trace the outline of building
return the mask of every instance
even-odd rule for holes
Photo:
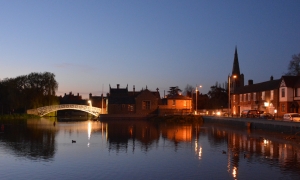
[[[117,88],[111,88],[107,97],[107,110],[108,114],[134,114],[145,115],[153,113],[157,110],[158,107],[161,103],[160,94],[158,90],[158,88],[157,91],[150,91],[147,87],[138,92],[135,91],[135,86],[133,86],[133,91],[128,91],[128,84],[126,88],[120,88],[120,84],[117,84]]]
[[[233,115],[239,115],[244,110],[248,110],[253,109],[273,114],[281,118],[285,113],[292,113],[294,112],[299,113],[300,95],[300,76],[283,76],[279,79],[273,79],[273,76],[271,76],[269,81],[254,84],[252,79],[248,81],[248,85],[244,85],[244,75],[240,74],[239,61],[238,63],[237,47],[235,51],[233,67],[232,72],[232,76],[229,77],[230,87],[230,106]]]
[[[74,95],[72,92],[68,92],[70,93],[68,94],[65,93],[63,97],[61,96],[59,97],[60,103],[61,104],[73,104],[84,105],[88,105],[88,100],[85,100],[81,98],[83,97],[79,95],[79,93],[76,94],[78,95]],[[57,116],[84,116],[84,117],[88,115],[88,113],[82,111],[74,110],[59,110],[61,111],[57,111]]]
[[[120,84],[117,84],[117,88],[110,88],[109,93],[107,96],[107,114],[130,114],[141,115],[158,114],[156,115],[163,114],[176,114],[191,113],[192,109],[191,98],[180,95],[171,96],[161,99],[158,87],[155,91],[150,91],[147,87],[139,91],[135,91],[135,86],[133,86],[133,91],[128,91],[128,85],[124,88],[120,88]]]
[[[281,116],[286,113],[299,113],[300,95],[300,76],[282,76],[280,80],[279,99],[278,115]]]
[[[266,112],[273,114],[275,114],[277,111],[279,104],[279,91],[280,79],[274,80],[272,76],[269,81],[253,84],[253,80],[248,80],[248,85],[241,87],[240,87],[233,92],[231,96],[231,106],[233,115],[240,115],[240,113],[244,110],[248,110],[253,109]]]
[[[101,112],[99,113],[103,114],[107,114],[106,103],[106,101],[107,97],[104,97],[102,93],[101,96],[93,96],[91,92],[89,95],[89,100],[87,101],[91,103],[89,104],[94,107],[101,108]]]
[[[159,106],[160,115],[161,114],[188,114],[192,113],[192,108],[193,110],[192,103],[192,98],[178,94],[177,95],[171,96],[167,96],[167,97],[162,99],[162,105]]]

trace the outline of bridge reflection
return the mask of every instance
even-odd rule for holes
[[[165,123],[157,124],[146,121],[119,121],[121,120],[107,122],[93,121],[83,121],[59,122],[43,118],[40,120],[10,121],[5,124],[4,133],[0,133],[0,142],[6,150],[14,154],[32,159],[52,160],[57,150],[57,143],[67,143],[71,144],[71,138],[76,137],[77,143],[88,142],[88,147],[93,142],[106,142],[108,151],[115,152],[134,152],[138,148],[146,153],[157,147],[163,147],[172,148],[176,151],[182,146],[189,148],[193,151],[200,162],[207,154],[207,149],[214,149],[214,151],[219,151],[217,159],[225,156],[228,162],[227,167],[228,172],[234,177],[238,175],[241,162],[251,162],[271,164],[276,164],[279,168],[300,173],[300,152],[299,137],[277,133],[258,131],[248,131],[226,127],[217,126],[214,124],[185,124]],[[222,149],[219,147],[227,147]]]

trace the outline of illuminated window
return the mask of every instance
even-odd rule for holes
[[[261,99],[264,100],[265,100],[265,91],[263,91],[262,94]]]
[[[274,90],[271,90],[270,93],[270,100],[273,100],[274,98]]]
[[[150,110],[150,101],[143,101],[142,104],[142,109],[145,110]]]
[[[253,101],[256,101],[256,93],[253,93]]]
[[[235,102],[235,100],[236,96],[234,94],[233,96],[233,102]]]
[[[132,105],[128,105],[128,111],[134,111],[134,106]]]
[[[248,101],[251,101],[251,93],[248,93]]]
[[[243,97],[241,93],[240,95],[240,102],[244,101],[243,100]]]
[[[243,101],[245,101],[246,103],[247,97],[246,99],[247,94],[244,94]]]
[[[176,104],[176,100],[173,100],[172,103],[173,106],[177,105]]]
[[[187,101],[185,100],[184,99],[183,106],[187,106]]]

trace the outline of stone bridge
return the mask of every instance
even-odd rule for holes
[[[31,109],[27,110],[27,114],[32,114],[36,115],[43,116],[49,113],[61,110],[69,110],[67,109],[83,111],[91,114],[97,117],[99,116],[101,112],[101,108],[99,108],[91,106],[86,105],[70,104],[62,104],[60,105],[56,105],[40,107],[35,109]]]

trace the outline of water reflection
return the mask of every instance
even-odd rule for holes
[[[5,132],[1,134],[0,139],[6,149],[6,151],[17,156],[23,156],[35,160],[39,159],[50,160],[54,155],[56,150],[55,145],[55,136],[57,132],[57,129],[50,121],[43,119],[40,120],[25,120],[11,121],[5,124],[3,122],[1,126],[5,127],[4,131]]]
[[[237,129],[221,127],[217,127],[213,125],[207,129],[205,134],[207,134],[212,137],[210,141],[211,145],[217,147],[219,143],[226,142],[227,146],[227,150],[226,154],[228,158],[228,172],[231,172],[234,179],[238,177],[239,167],[241,161],[245,161],[252,164],[266,164],[270,166],[277,166],[285,171],[297,172],[298,175],[300,175],[300,147],[299,143],[300,141],[299,137],[294,137],[289,139],[290,135],[284,135],[280,133],[276,133],[266,132],[259,130],[245,133],[245,131]]]
[[[300,176],[300,141],[299,137],[275,133],[259,131],[247,131],[240,129],[219,126],[215,124],[187,124],[165,123],[156,124],[145,121],[112,121],[104,122],[83,120],[85,121],[55,121],[47,119],[31,120],[5,123],[4,132],[0,134],[0,142],[2,150],[5,149],[5,153],[20,157],[24,157],[35,160],[54,161],[54,157],[60,147],[71,144],[73,139],[78,144],[83,143],[84,147],[92,147],[93,143],[105,142],[105,150],[109,152],[124,153],[133,153],[141,151],[146,154],[155,149],[156,152],[165,148],[174,152],[191,152],[199,164],[203,162],[208,163],[213,162],[213,165],[223,167],[227,174],[233,179],[238,179],[245,176],[245,170],[253,165],[263,165],[271,169],[275,167],[279,169],[283,172],[291,172]],[[183,161],[189,158],[185,156]],[[1,127],[4,124],[0,122]],[[221,163],[223,159],[225,163]],[[255,169],[259,171],[262,169]]]

